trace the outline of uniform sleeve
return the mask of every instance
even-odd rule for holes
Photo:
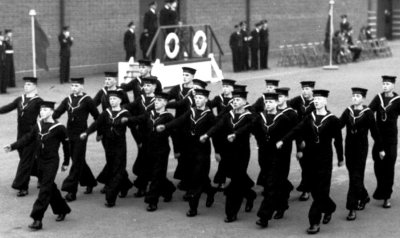
[[[371,102],[369,106],[370,109],[374,112],[378,111],[380,103],[379,98],[378,96],[375,96]]]
[[[97,108],[93,99],[90,98],[87,100],[88,104],[87,102],[88,108],[88,110],[90,114],[93,118],[95,121],[99,116],[99,112]]]
[[[378,149],[380,151],[384,150],[383,149],[383,145],[381,136],[378,129],[374,115],[372,111],[369,111],[367,115],[368,124],[371,134],[372,138],[374,139],[375,145]]]
[[[125,105],[130,103],[130,101],[127,93],[125,92],[124,91],[123,96],[121,103],[121,106]]]
[[[301,122],[285,135],[282,139],[283,143],[292,143],[292,142],[294,139],[299,140],[301,141],[300,136],[301,135],[304,128],[306,124],[307,117],[301,121]],[[298,151],[299,153],[299,148]]]
[[[184,123],[185,121],[189,119],[191,112],[190,110],[189,110],[177,118],[170,122],[166,124],[165,125],[166,129],[170,130],[178,127]]]
[[[60,138],[59,138],[62,144],[64,156],[63,166],[68,166],[70,161],[70,157],[69,140],[67,135],[66,128],[63,126],[62,125],[60,132]]]
[[[89,135],[96,131],[97,130],[99,135],[101,135],[101,131],[98,129],[100,128],[104,125],[105,121],[106,115],[107,112],[102,112],[98,118],[90,125],[86,131],[87,134]]]
[[[101,90],[99,90],[93,99],[94,103],[96,107],[100,105],[101,104],[101,100],[103,93],[103,91]]]
[[[67,111],[68,105],[68,98],[65,98],[61,103],[55,110],[53,114],[53,118],[56,119],[60,118],[62,115],[63,114]]]
[[[340,118],[339,117],[340,124],[340,128],[344,128],[346,125],[347,120],[348,122],[348,115],[347,110],[349,109],[346,109],[342,114]]]
[[[128,32],[129,31],[125,32],[124,37],[124,43],[123,41],[124,45],[125,50],[128,50],[128,46],[129,38]]]
[[[0,108],[0,114],[4,114],[9,112],[17,108],[18,104],[18,99],[20,98],[16,98],[14,101],[8,104],[1,107]]]
[[[333,127],[334,131],[333,130],[334,136],[334,144],[336,151],[338,162],[342,162],[344,160],[343,155],[343,148],[342,133],[339,119],[335,118]]]
[[[248,132],[251,131],[252,125],[253,127],[254,120],[255,120],[253,115],[250,115],[248,120],[246,124],[238,129],[233,133],[237,136],[239,136]]]
[[[33,141],[34,141],[37,136],[38,132],[38,127],[39,126],[35,125],[30,132],[26,134],[15,142],[11,144],[11,149],[14,150],[19,149],[24,147]]]
[[[217,120],[217,123],[212,127],[208,130],[206,134],[210,137],[212,137],[216,135],[216,133],[218,133],[225,125],[227,119],[229,115],[227,114],[225,114],[221,119]]]
[[[262,132],[264,131],[262,127],[261,121],[260,121],[261,119],[259,115],[256,115],[254,121],[254,122],[251,128],[251,132],[254,136],[258,144],[259,143],[263,140],[264,133]]]

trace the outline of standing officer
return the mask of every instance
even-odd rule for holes
[[[127,24],[128,29],[124,35],[124,39],[123,44],[124,42],[124,47],[126,54],[126,58],[124,59],[128,62],[131,57],[136,58],[136,40],[135,29],[135,25],[133,21],[132,21]]]
[[[21,148],[33,142],[36,146],[35,155],[38,160],[38,172],[41,184],[38,196],[35,202],[30,216],[35,221],[28,227],[34,230],[42,229],[42,221],[44,214],[50,204],[54,214],[58,215],[55,221],[64,221],[66,214],[70,214],[71,210],[63,198],[54,181],[56,176],[59,165],[59,155],[58,153],[61,142],[63,144],[64,160],[63,167],[68,166],[69,158],[69,146],[67,134],[65,126],[53,119],[52,115],[54,111],[54,102],[42,101],[40,109],[40,116],[41,120],[37,122],[37,125],[29,132],[12,144],[4,147],[6,152]]]
[[[382,146],[381,139],[378,132],[373,112],[368,107],[363,104],[367,93],[367,89],[356,87],[352,87],[352,100],[353,104],[345,110],[340,118],[342,127],[346,126],[345,154],[346,158],[346,166],[349,172],[349,190],[348,190],[346,207],[349,211],[347,218],[347,220],[356,220],[356,210],[363,210],[365,206],[370,200],[368,193],[364,185],[364,176],[367,156],[368,154],[368,130],[370,130],[377,147],[380,148],[380,155],[381,159],[384,157],[385,153]]]
[[[259,68],[259,61],[260,41],[260,31],[263,23],[259,22],[255,24],[255,29],[251,31],[251,40],[250,44],[251,54],[251,69],[254,70],[258,70]]]
[[[307,116],[290,132],[282,140],[277,143],[277,148],[282,148],[283,144],[292,142],[295,137],[301,136],[305,143],[304,153],[308,152],[308,156],[300,159],[302,160],[306,159],[309,160],[309,168],[310,185],[313,201],[308,214],[310,226],[306,231],[310,234],[314,234],[319,233],[322,214],[324,214],[322,224],[327,224],[331,221],[332,214],[336,209],[336,205],[330,197],[330,193],[332,170],[332,159],[333,155],[332,144],[332,139],[334,141],[339,167],[343,165],[343,153],[341,127],[339,119],[326,109],[329,90],[320,90],[313,90],[314,102],[316,110]]]
[[[89,167],[86,162],[86,150],[87,140],[80,140],[79,135],[87,130],[87,122],[89,114],[96,120],[99,114],[99,113],[94,102],[90,96],[83,92],[84,78],[70,78],[72,94],[64,99],[55,111],[53,115],[53,119],[57,119],[66,112],[68,113],[67,130],[69,140],[71,159],[72,157],[72,166],[67,177],[63,182],[61,190],[69,193],[64,197],[68,202],[76,200],[76,195],[78,188],[78,183],[82,186],[86,186],[85,194],[90,194],[97,183],[90,168]],[[64,172],[67,168],[63,168]]]
[[[263,20],[262,23],[262,27],[260,31],[260,68],[263,69],[269,69],[268,64],[269,43],[269,35],[268,22],[267,20]]]
[[[245,21],[241,21],[239,25],[243,43],[242,50],[241,49],[242,54],[241,65],[243,66],[243,70],[246,71],[250,69],[249,64],[249,44],[251,40],[251,36],[249,36],[249,33],[247,29],[247,25]]]
[[[5,52],[4,35],[3,37],[1,30],[0,33],[0,94],[4,94],[7,93],[7,86],[8,84],[5,72],[5,65],[6,57]]]
[[[37,78],[31,77],[24,77],[24,93],[22,96],[18,97],[11,103],[4,106],[0,107],[0,114],[7,113],[17,109],[17,120],[18,124],[17,129],[17,139],[20,139],[24,135],[30,132],[36,124],[40,110],[40,106],[43,100],[38,96],[37,87]],[[17,194],[18,197],[24,196],[28,194],[28,190],[30,178],[31,175],[37,176],[36,160],[34,154],[36,147],[35,141],[17,149],[20,159],[15,178],[11,187],[20,191]]]
[[[268,222],[272,217],[274,212],[279,210],[282,214],[288,207],[287,202],[288,196],[285,197],[286,201],[286,208],[278,207],[279,203],[282,203],[283,195],[286,191],[287,174],[286,173],[288,164],[281,155],[283,154],[276,148],[276,144],[289,130],[290,120],[282,113],[277,111],[278,93],[264,93],[265,103],[265,110],[257,115],[253,130],[259,150],[259,158],[260,166],[263,171],[263,175],[260,179],[260,183],[264,188],[264,198],[257,214],[260,219],[255,223],[263,228],[268,227]]]
[[[62,29],[62,33],[60,34],[58,38],[60,46],[60,82],[61,84],[66,83],[69,81],[70,68],[71,46],[73,45],[73,39],[70,35],[69,26],[64,26]]]
[[[148,36],[148,40],[147,45],[150,46],[151,42],[153,39],[157,31],[158,27],[158,19],[156,11],[157,7],[157,2],[153,1],[149,3],[149,10],[145,13],[143,23],[143,31],[147,30]],[[156,57],[156,48],[157,44],[154,44],[151,54],[149,58],[150,60],[155,61]],[[147,58],[145,56],[146,52],[143,52],[143,58]]]
[[[225,114],[223,118],[217,122],[217,124],[201,137],[212,137],[221,131],[226,131],[228,135],[225,139],[228,141],[227,154],[228,158],[230,159],[227,166],[227,177],[231,178],[231,182],[225,189],[226,200],[225,207],[225,211],[226,215],[225,222],[229,223],[237,220],[237,213],[239,212],[243,199],[246,198],[247,200],[245,208],[245,212],[251,212],[256,195],[256,194],[252,189],[254,183],[247,173],[247,170],[250,158],[250,135],[253,118],[252,113],[245,108],[247,101],[247,91],[234,91],[232,96],[233,98],[233,109],[229,113]]]
[[[380,149],[377,143],[374,144],[372,152],[374,163],[374,169],[377,182],[377,187],[373,195],[373,198],[379,200],[384,200],[383,207],[386,208],[390,208],[391,206],[390,200],[393,189],[392,188],[394,183],[395,167],[397,156],[398,131],[397,124],[397,120],[400,113],[400,96],[396,93],[394,91],[396,76],[383,75],[382,78],[382,86],[383,92],[374,97],[369,106],[373,112],[375,112],[378,130],[382,138],[383,147],[385,155],[382,160],[380,156]]]
[[[126,170],[126,159],[127,155],[126,138],[126,125],[120,121],[124,117],[130,118],[131,114],[126,110],[121,108],[121,103],[124,96],[122,91],[108,91],[109,99],[111,107],[102,112],[95,122],[90,125],[86,131],[79,136],[83,141],[89,135],[95,131],[101,136],[106,155],[106,166],[103,172],[103,178],[98,181],[105,181],[106,207],[114,207],[118,194],[126,194],[133,185],[129,180],[128,174]]]
[[[11,29],[6,29],[5,32],[5,38],[4,42],[5,48],[5,76],[8,82],[8,87],[16,87],[15,76],[14,59],[13,54],[14,56],[12,37],[13,33]]]
[[[297,112],[298,118],[298,122],[303,121],[304,117],[308,115],[315,110],[315,106],[313,100],[313,90],[315,86],[315,81],[303,81],[300,82],[302,90],[301,95],[297,96],[290,100],[290,106]],[[310,195],[309,181],[307,169],[308,167],[308,159],[300,159],[308,156],[306,152],[302,151],[304,147],[304,144],[301,144],[300,141],[297,141],[297,152],[296,156],[299,162],[301,169],[301,180],[300,184],[297,188],[297,191],[303,192],[299,198],[300,201],[306,201],[309,199]]]
[[[241,32],[239,27],[240,26],[236,25],[233,27],[235,28],[235,32],[232,33],[230,37],[229,43],[232,53],[233,70],[234,72],[238,72],[242,71],[242,57],[241,52],[243,48],[243,37],[241,36]]]

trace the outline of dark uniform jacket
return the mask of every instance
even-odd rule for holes
[[[36,124],[37,120],[40,110],[40,105],[43,100],[37,95],[31,98],[27,98],[24,94],[23,96],[17,98],[12,102],[0,108],[0,114],[7,113],[17,108],[17,113],[18,129],[17,138],[21,137],[25,134],[31,131],[31,130]]]
[[[400,113],[400,97],[396,92],[392,98],[385,97],[383,93],[381,93],[374,97],[369,106],[372,111],[376,112],[376,120],[379,132],[381,136],[384,143],[387,144],[397,144],[398,138],[397,120]]]
[[[35,154],[37,159],[39,159],[39,163],[48,163],[57,162],[58,167],[59,155],[58,150],[61,142],[63,144],[64,160],[63,165],[68,165],[70,156],[68,139],[66,129],[62,124],[56,121],[53,123],[46,123],[40,120],[33,128],[30,132],[26,134],[16,142],[11,145],[12,150],[21,148],[33,141],[37,141],[37,148]]]
[[[95,121],[99,115],[99,113],[93,100],[91,97],[84,93],[83,95],[75,96],[71,94],[71,95],[64,99],[55,111],[54,110],[53,118],[58,119],[61,115],[67,111],[68,113],[67,129],[69,138],[79,138],[80,134],[86,131],[87,127],[87,120],[90,113]]]

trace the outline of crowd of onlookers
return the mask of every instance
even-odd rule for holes
[[[347,15],[342,15],[341,17],[340,30],[335,31],[332,41],[332,48],[333,52],[332,55],[334,63],[338,64],[343,63],[347,61],[346,59],[350,58],[354,62],[359,59],[362,52],[362,46],[357,42],[360,42],[373,39],[372,29],[371,26],[365,26],[361,27],[358,39],[354,39],[353,34],[354,36],[354,31],[347,18]]]

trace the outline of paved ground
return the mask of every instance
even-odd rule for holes
[[[78,200],[70,204],[72,212],[63,223],[56,223],[50,208],[44,217],[44,229],[39,232],[32,232],[26,227],[31,221],[29,214],[33,203],[37,196],[36,179],[32,181],[29,197],[17,198],[14,190],[10,188],[18,162],[17,152],[7,154],[0,152],[1,163],[0,174],[0,237],[204,237],[306,237],[305,230],[308,226],[307,213],[311,202],[301,202],[297,201],[299,194],[295,191],[291,193],[290,208],[281,221],[272,221],[267,229],[261,230],[255,225],[257,209],[261,200],[261,195],[257,198],[254,210],[250,213],[239,212],[239,220],[231,224],[224,224],[224,198],[221,193],[216,196],[216,202],[212,208],[205,208],[203,197],[200,204],[198,217],[188,218],[184,215],[189,206],[181,200],[182,192],[175,193],[172,202],[168,204],[160,202],[158,211],[153,213],[146,212],[143,200],[134,198],[132,189],[126,199],[117,199],[117,206],[112,209],[104,208],[104,196],[99,193],[100,187],[96,187],[93,195],[83,195],[83,187],[78,194]],[[317,88],[330,88],[329,109],[338,117],[349,104],[351,99],[350,86],[362,86],[369,89],[367,102],[380,90],[380,74],[397,74],[400,63],[400,42],[392,42],[392,47],[395,57],[361,62],[341,66],[338,71],[325,71],[319,68],[277,68],[272,64],[272,70],[232,74],[230,63],[225,63],[223,67],[226,78],[233,78],[247,85],[250,92],[249,101],[253,102],[264,91],[264,78],[276,78],[281,80],[281,86],[288,86],[292,88],[291,95],[297,95],[300,91],[299,82],[303,80],[317,80]],[[358,213],[358,220],[351,222],[346,221],[345,199],[348,187],[347,169],[343,168],[334,168],[331,194],[338,206],[330,225],[322,225],[320,235],[324,237],[399,237],[400,212],[399,183],[395,184],[392,202],[392,209],[384,210],[379,201],[372,201],[364,211]],[[13,142],[16,135],[16,112],[0,116],[0,146]],[[40,83],[40,93],[44,99],[60,101],[69,93],[69,85],[57,85],[58,79]],[[102,147],[91,137],[88,145],[87,160],[94,173],[98,174],[104,164],[104,153]],[[94,95],[104,82],[101,74],[87,78],[86,88],[89,94]],[[374,191],[375,181],[372,161],[369,156],[366,174],[366,186],[370,193]],[[252,138],[252,154],[249,172],[254,179],[258,173],[255,142]],[[129,135],[128,168],[132,179],[131,167],[136,156],[136,146]],[[22,92],[18,89],[11,89],[9,94],[0,96],[0,106],[11,101]],[[293,184],[297,185],[299,181],[299,167],[297,161],[293,158],[290,178]],[[171,156],[169,166],[170,178],[176,165],[176,161]],[[56,181],[59,186],[67,174],[59,172]],[[215,95],[218,91],[219,84],[209,86]],[[216,164],[213,159],[211,177],[215,172]],[[398,165],[395,170],[400,171]]]

